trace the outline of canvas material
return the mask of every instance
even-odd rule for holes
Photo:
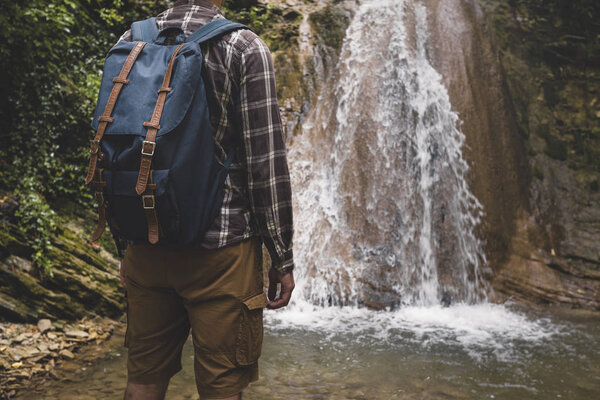
[[[154,194],[161,232],[160,244],[174,246],[186,246],[194,243],[201,238],[218,213],[223,199],[223,185],[232,154],[223,163],[217,160],[214,150],[214,142],[204,84],[200,74],[203,58],[199,43],[240,28],[240,24],[216,21],[199,29],[206,33],[201,40],[186,43],[174,60],[173,73],[170,85],[172,89],[167,95],[156,141],[156,150],[152,159],[153,181],[157,186]],[[103,177],[107,184],[104,195],[108,202],[107,219],[110,228],[129,240],[140,243],[147,242],[147,223],[140,196],[134,191],[141,158],[141,145],[147,133],[143,123],[151,120],[161,84],[170,59],[176,47],[148,43],[139,56],[128,77],[129,82],[122,90],[112,114],[114,121],[108,125],[101,143],[103,155]],[[117,76],[135,42],[120,41],[107,55],[95,116],[91,125],[95,130],[113,85],[112,78]]]

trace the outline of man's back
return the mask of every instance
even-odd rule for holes
[[[276,95],[275,80],[271,55],[265,43],[251,30],[237,30],[203,46],[205,57],[203,72],[218,156],[223,161],[232,149],[236,154],[225,183],[225,196],[220,213],[210,228],[201,244],[203,248],[214,249],[240,242],[253,236],[261,236],[268,250],[275,268],[283,272],[293,269],[292,238],[293,234],[291,192],[283,132]],[[156,20],[159,30],[171,27],[181,28],[187,36],[205,24],[215,19],[224,18],[219,9],[207,0],[183,0],[175,2],[174,7],[158,15]],[[131,34],[129,30],[120,39],[131,41]],[[123,252],[127,244],[118,239],[118,246]]]
[[[264,42],[250,30],[237,30],[202,45],[204,56],[203,75],[218,158],[222,163],[231,151],[236,151],[225,184],[225,194],[220,213],[201,242],[189,249],[174,250],[143,244],[127,243],[116,235],[117,244],[124,258],[121,264],[122,281],[127,290],[127,328],[124,342],[128,350],[128,382],[125,399],[163,399],[171,377],[181,369],[181,351],[191,328],[195,353],[194,367],[198,392],[202,398],[238,399],[242,390],[258,377],[258,359],[261,352],[263,331],[262,322],[263,307],[278,308],[288,304],[293,289],[292,218],[291,190],[282,126],[276,96],[274,71],[270,53]],[[158,15],[156,19],[159,30],[171,27],[182,28],[186,37],[207,23],[223,17],[218,8],[207,0],[185,0],[175,2],[174,7]],[[269,297],[265,296],[262,269],[262,243],[267,247],[272,261],[269,277]],[[131,41],[131,32],[126,32],[121,39]],[[278,282],[282,290],[276,295]]]

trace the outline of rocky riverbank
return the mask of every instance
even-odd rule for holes
[[[85,317],[75,322],[68,323],[46,319],[39,320],[37,324],[0,323],[0,399],[13,399],[23,387],[29,388],[43,384],[47,381],[61,379],[66,371],[84,370],[98,360],[105,357],[110,346],[105,345],[117,326],[122,326],[116,320],[98,317],[92,318]]]

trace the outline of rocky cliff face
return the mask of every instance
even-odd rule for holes
[[[566,10],[558,14],[547,8],[536,7],[534,2],[466,1],[427,1],[431,8],[430,26],[435,28],[432,50],[436,67],[443,75],[455,108],[464,122],[462,129],[467,138],[466,156],[472,166],[471,179],[473,190],[483,204],[486,213],[484,231],[486,249],[493,272],[491,279],[495,300],[511,297],[536,303],[561,305],[577,308],[600,309],[600,196],[598,192],[600,138],[598,124],[600,106],[597,101],[599,88],[598,47],[583,21],[579,28],[567,19],[575,17]]]
[[[600,7],[584,0],[560,4],[551,1],[541,5],[532,1],[515,1],[511,2],[487,1],[472,2],[472,9],[480,13],[480,25],[497,52],[514,114],[518,135],[524,147],[530,178],[526,180],[527,207],[519,208],[514,216],[515,230],[511,237],[507,260],[501,263],[492,281],[500,296],[514,296],[539,303],[558,304],[578,308],[600,309],[600,194],[597,189],[600,176],[600,104],[597,99],[600,88],[600,48],[597,37],[600,26],[591,19],[600,12]]]

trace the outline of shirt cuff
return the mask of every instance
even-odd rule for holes
[[[127,247],[129,243],[128,241],[122,238],[115,234],[113,234],[114,243],[117,250],[118,257],[122,259],[124,258]]]
[[[290,272],[294,269],[293,252],[291,249],[284,253],[280,260],[273,260],[272,264],[272,268],[283,274]]]

